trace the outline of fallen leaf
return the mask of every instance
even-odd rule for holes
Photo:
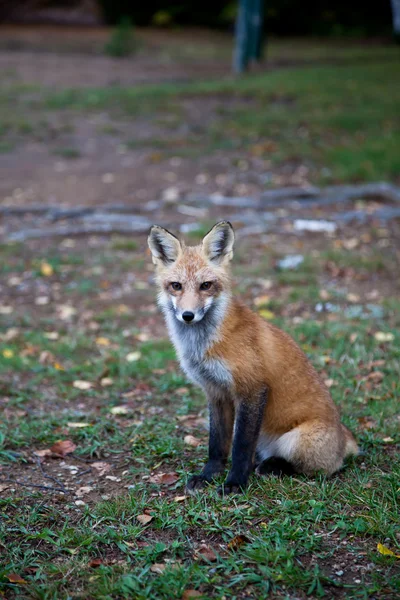
[[[80,422],[68,422],[67,425],[70,428],[82,428],[89,427],[90,425],[90,423]]]
[[[0,484],[0,493],[1,493],[6,490],[10,487],[10,484]]]
[[[196,598],[203,597],[203,594],[202,594],[196,590],[192,589],[189,589],[184,591],[182,596],[182,600],[188,600],[191,598]]]
[[[57,340],[59,337],[59,333],[55,331],[51,331],[53,332],[46,332],[44,335],[46,338],[52,341]]]
[[[380,371],[372,371],[372,372],[368,374],[367,379],[377,383],[381,382],[384,378],[384,373],[383,373]]]
[[[227,548],[234,551],[238,550],[241,546],[250,542],[249,538],[246,536],[241,534],[236,536],[228,543]]]
[[[390,437],[386,437],[381,440],[385,443],[393,443],[394,441],[394,439]]]
[[[28,582],[22,578],[22,577],[15,573],[11,573],[9,574],[5,574],[5,577],[8,579],[10,583],[19,584],[25,584]]]
[[[149,482],[161,485],[163,484],[166,485],[172,485],[178,481],[179,477],[176,472],[172,472],[168,473],[161,473],[154,475],[149,478]]]
[[[147,525],[149,523],[153,520],[153,516],[145,514],[141,514],[143,515],[139,515],[136,517],[139,522],[143,525]]]
[[[269,295],[262,295],[258,297],[257,296],[254,300],[254,303],[256,307],[266,306],[270,301],[270,299],[271,299]]]
[[[96,344],[99,345],[104,346],[108,346],[110,345],[110,341],[108,338],[100,336],[96,338]]]
[[[346,298],[347,298],[348,301],[352,303],[356,303],[360,301],[360,296],[356,294],[352,293],[348,293]]]
[[[385,556],[390,556],[398,558],[400,558],[400,554],[397,554],[393,551],[388,548],[384,545],[380,543],[377,544],[377,549],[379,553]]]
[[[379,342],[389,342],[394,340],[394,334],[389,332],[377,332],[374,334],[374,338]]]
[[[176,394],[181,395],[185,395],[189,393],[189,389],[186,387],[180,387],[182,388],[177,388],[175,391]]]
[[[329,388],[335,385],[337,385],[337,381],[333,379],[327,379],[323,381],[328,389]]]
[[[91,568],[97,568],[102,565],[104,564],[103,560],[99,558],[96,558],[89,561],[88,566]]]
[[[80,390],[87,390],[93,387],[93,385],[91,382],[83,380],[75,380],[73,383],[73,387]]]
[[[181,495],[183,496],[178,496],[174,497],[174,502],[180,503],[181,502],[185,501],[187,497],[186,495]]]
[[[100,380],[100,384],[102,387],[106,387],[112,385],[113,385],[113,379],[108,377],[104,377]]]
[[[359,417],[358,420],[359,423],[363,429],[374,429],[372,428],[376,427],[376,423],[372,418],[364,416],[365,417]]]
[[[213,549],[205,544],[201,544],[197,550],[196,553],[197,556],[202,558],[206,560],[206,561],[213,562],[217,560],[217,556]]]
[[[45,261],[42,261],[40,269],[41,274],[46,277],[52,276],[54,272],[52,265]]]
[[[76,490],[75,494],[77,497],[81,497],[86,494],[87,494],[94,489],[90,486],[82,486]]]
[[[167,566],[167,564],[165,563],[155,563],[150,567],[150,571],[160,574],[163,573],[163,572]]]
[[[127,354],[126,356],[126,360],[129,362],[133,362],[138,361],[141,357],[141,353],[138,351],[134,352],[132,352]]]
[[[198,447],[202,443],[200,439],[196,438],[196,437],[189,434],[184,437],[184,443],[187,445],[194,447]]]
[[[69,319],[77,313],[75,312],[77,312],[75,308],[69,305],[60,305],[57,307],[57,311],[60,319],[64,320],[68,320]]]
[[[275,316],[273,312],[269,310],[265,309],[263,309],[259,311],[260,316],[261,316],[265,319],[270,320],[274,318]]]
[[[358,334],[356,333],[352,333],[350,336],[350,342],[353,343],[357,340],[358,336]]]
[[[321,299],[325,301],[330,299],[330,294],[327,290],[323,289],[322,288],[319,292],[319,295]]]
[[[0,305],[0,314],[5,314],[3,315],[10,314],[14,311],[12,310],[14,310],[12,306],[6,305]]]
[[[91,467],[94,468],[98,473],[99,477],[103,476],[103,475],[111,470],[111,465],[108,463],[102,461],[92,462]]]
[[[68,454],[72,453],[76,450],[77,446],[70,440],[59,440],[54,445],[50,447],[50,451],[54,454],[58,456],[64,457]]]
[[[44,449],[42,450],[35,450],[34,453],[36,456],[41,457],[51,456],[52,454],[51,450],[49,449]]]
[[[130,411],[129,410],[127,407],[122,405],[123,406],[117,406],[113,407],[110,409],[110,413],[114,415],[124,415],[129,414]]]

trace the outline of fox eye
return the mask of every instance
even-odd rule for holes
[[[172,281],[171,286],[174,291],[179,291],[183,288],[182,287],[181,283],[177,282],[173,282]]]
[[[212,284],[212,282],[203,282],[200,286],[200,290],[209,290],[211,288]]]

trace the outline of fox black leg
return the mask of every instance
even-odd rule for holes
[[[200,474],[194,475],[188,480],[187,489],[190,491],[202,488],[214,478],[224,472],[226,465],[231,445],[234,419],[234,407],[233,400],[227,395],[216,396],[210,394],[209,399],[210,430],[209,435],[209,457]]]
[[[242,401],[238,408],[235,425],[235,430],[232,453],[232,467],[224,484],[218,491],[222,494],[236,493],[241,491],[246,487],[249,476],[253,469],[256,446],[260,430],[265,406],[267,399],[267,391],[265,388],[253,401]]]

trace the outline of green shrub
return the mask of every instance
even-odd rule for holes
[[[129,17],[123,17],[113,31],[109,40],[105,47],[106,54],[115,57],[122,57],[129,56],[134,51],[135,47],[134,32],[131,20]]]

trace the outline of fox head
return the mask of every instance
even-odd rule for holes
[[[153,262],[156,266],[156,277],[159,288],[159,303],[164,312],[175,317],[179,321],[188,325],[199,323],[207,313],[217,314],[223,312],[230,294],[230,287],[229,264],[233,256],[234,232],[231,224],[225,220],[216,224],[203,239],[200,245],[192,247],[187,247],[168,231],[156,224],[151,228],[148,240]]]

